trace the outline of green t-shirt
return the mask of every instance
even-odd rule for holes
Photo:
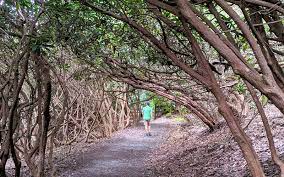
[[[152,115],[152,108],[151,107],[147,105],[148,106],[143,107],[142,111],[143,113],[143,119],[146,120],[150,120]]]

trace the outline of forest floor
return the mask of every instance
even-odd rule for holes
[[[246,177],[250,176],[246,166],[246,163],[237,144],[229,131],[228,127],[223,120],[218,129],[210,133],[202,126],[192,126],[188,125],[184,126],[178,126],[170,132],[170,135],[167,139],[151,156],[148,162],[148,169],[150,169],[155,176],[191,177]],[[263,164],[266,176],[271,177],[279,177],[279,171],[277,167],[272,164],[268,148],[266,135],[261,121],[259,116],[253,116],[252,112],[250,116],[240,121],[244,128],[252,118],[252,120],[248,127],[245,129],[252,141],[255,149]],[[282,160],[284,160],[284,144],[283,140],[284,134],[284,118],[277,108],[271,105],[267,105],[265,109],[269,119],[274,136],[274,141],[278,151],[281,155]]]
[[[157,148],[159,144],[164,141],[164,138],[168,136],[170,129],[176,125],[172,120],[164,118],[160,118],[153,121],[151,125],[152,132],[152,136],[145,136],[144,127],[141,121],[138,126],[128,128],[124,130],[117,132],[112,138],[103,140],[100,142],[92,144],[80,144],[76,147],[72,147],[72,149],[68,154],[68,156],[64,156],[58,157],[56,164],[57,176],[66,177],[115,177],[113,176],[122,177],[130,177],[149,176],[151,171],[147,171],[145,161],[152,152],[152,150]]]
[[[143,176],[154,177],[158,176],[165,177],[210,177],[248,177],[249,173],[246,166],[246,163],[238,146],[231,134],[225,122],[220,120],[219,128],[210,133],[201,123],[187,124],[178,124],[172,119],[161,118],[154,121],[152,127],[153,137],[145,137],[142,123],[136,127],[132,127],[118,132],[111,138],[94,144],[74,146],[72,155],[57,161],[58,176],[67,177],[94,177],[98,176],[103,177],[110,177],[114,176],[121,177],[136,177]],[[279,176],[279,172],[275,165],[272,165],[270,155],[264,130],[261,122],[259,116],[254,116],[252,112],[245,119],[240,120],[243,128],[252,120],[248,127],[246,128],[246,132],[250,137],[257,152],[263,164],[267,176],[271,177],[275,177]],[[271,127],[273,131],[275,144],[282,157],[284,153],[284,145],[283,141],[284,133],[284,118],[277,108],[271,105],[267,105],[265,109],[270,121]]]

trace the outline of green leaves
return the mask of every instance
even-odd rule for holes
[[[264,106],[268,103],[268,99],[265,95],[261,95],[260,97],[260,101],[262,105],[263,106]]]
[[[32,6],[33,5],[31,0],[20,0],[16,2],[18,3],[17,4],[23,7],[27,8],[31,8]]]
[[[43,52],[45,52],[49,51],[53,46],[54,48],[52,38],[50,33],[44,32],[41,34],[36,35],[38,36],[29,36],[32,38],[31,43],[32,52],[39,54]]]
[[[17,11],[20,10],[20,6],[19,2],[16,2],[16,9]]]
[[[239,82],[234,86],[234,90],[238,92],[243,94],[244,92],[245,94],[246,89],[245,84],[243,82]]]
[[[162,111],[163,114],[167,114],[167,113],[171,114],[174,110],[174,104],[173,102],[168,100],[163,97],[162,97],[155,95],[154,95],[151,101],[151,104],[156,106],[157,109],[161,111]]]
[[[70,64],[66,63],[64,64],[62,64],[58,66],[60,68],[66,71],[68,71],[68,69],[72,66]],[[75,75],[73,76],[76,78],[79,76]]]

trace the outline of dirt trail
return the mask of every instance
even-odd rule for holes
[[[116,177],[132,177],[149,176],[150,171],[147,172],[145,161],[150,153],[160,144],[164,141],[162,140],[167,137],[170,128],[174,126],[174,123],[169,120],[170,119],[161,118],[152,122],[152,136],[150,137],[145,136],[144,129],[142,122],[136,127],[129,128],[121,131],[114,135],[111,139],[103,141],[90,147],[86,152],[83,152],[75,157],[73,160],[76,164],[75,169],[70,164],[70,168],[65,168],[59,176],[66,177]]]

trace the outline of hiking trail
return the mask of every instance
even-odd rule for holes
[[[175,125],[172,120],[164,118],[155,119],[151,124],[152,137],[145,136],[143,122],[139,122],[138,126],[131,127],[120,131],[114,134],[114,136],[109,139],[107,139],[90,146],[87,151],[77,154],[73,161],[76,165],[72,167],[72,165],[60,170],[59,176],[64,177],[123,177],[130,177],[151,176],[151,171],[147,171],[146,162],[147,159],[152,150],[158,147],[163,141],[166,138],[171,127]]]

